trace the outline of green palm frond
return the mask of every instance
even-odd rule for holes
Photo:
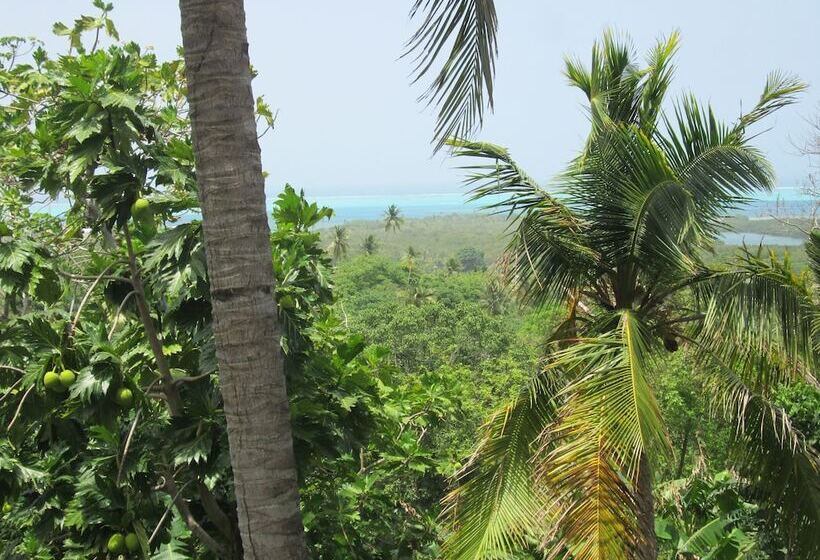
[[[534,452],[534,442],[547,425],[553,421],[556,407],[554,397],[557,390],[556,380],[542,375],[512,403],[494,415],[482,430],[484,434],[470,460],[456,476],[457,487],[445,498],[444,516],[453,532],[444,543],[444,557],[453,560],[476,560],[488,558],[506,558],[509,553],[525,547],[527,537],[537,537],[544,532],[543,510],[548,506],[538,488],[533,485],[531,460]]]
[[[755,389],[767,390],[778,383],[808,375],[815,362],[815,346],[813,323],[816,314],[807,275],[794,273],[788,260],[780,261],[772,252],[766,259],[745,249],[731,268],[714,274],[695,285],[694,290],[704,312],[703,323],[697,326],[694,334],[706,350],[713,353],[742,372],[747,372],[756,376]]]
[[[646,74],[640,96],[639,116],[642,130],[649,134],[654,131],[656,122],[661,110],[663,102],[674,75],[674,68],[672,61],[679,48],[680,40],[680,33],[676,31],[668,36],[659,40],[648,56]]]
[[[469,137],[483,121],[485,102],[491,109],[493,104],[493,85],[497,52],[497,16],[493,0],[415,0],[411,12],[411,17],[421,17],[420,27],[408,41],[405,56],[414,55],[414,82],[425,76],[443,55],[444,61],[428,89],[420,99],[438,107],[437,121],[434,134],[435,150],[441,148],[449,137]]]
[[[732,136],[742,137],[746,134],[746,129],[780,109],[798,101],[798,95],[807,90],[807,85],[799,80],[796,76],[777,71],[769,74],[763,91],[755,107],[749,112],[741,116],[732,131]]]
[[[620,262],[636,258],[648,268],[688,268],[686,255],[682,251],[681,242],[695,222],[695,209],[688,191],[683,187],[658,146],[637,125],[613,124],[602,127],[588,147],[589,152],[583,163],[566,174],[567,189],[572,195],[573,204],[586,223],[598,223],[603,227],[593,228],[587,233],[589,245],[598,249],[610,261]]]
[[[758,192],[771,190],[775,183],[774,173],[770,165],[759,151],[745,143],[743,139],[733,134],[728,126],[718,120],[709,106],[703,107],[691,96],[686,96],[675,105],[674,118],[664,117],[665,129],[663,133],[656,133],[654,139],[663,150],[671,166],[683,185],[691,195],[696,208],[697,224],[700,232],[709,240],[713,240],[721,230],[726,229],[722,219],[729,213],[749,201],[751,196]]]
[[[449,143],[454,149],[454,155],[488,160],[492,163],[464,167],[469,173],[466,183],[472,187],[472,200],[488,199],[486,208],[510,216],[511,237],[507,250],[509,264],[506,271],[508,278],[530,302],[538,304],[566,298],[568,293],[573,291],[579,280],[596,267],[597,255],[587,247],[581,234],[582,224],[569,208],[537,184],[512,158],[506,149],[492,144],[453,139]]]
[[[766,502],[770,505],[769,510],[773,522],[794,527],[798,540],[794,545],[802,552],[799,557],[812,558],[820,555],[820,533],[816,530],[820,523],[820,457],[815,449],[808,445],[802,433],[795,429],[785,411],[769,402],[765,397],[749,388],[735,372],[718,360],[713,360],[709,382],[712,393],[722,396],[716,404],[718,411],[736,426],[736,436],[742,469],[745,475],[753,479]]]
[[[576,58],[566,58],[564,72],[570,83],[581,90],[587,96],[593,132],[599,128],[614,121],[625,123],[635,122],[639,113],[639,93],[642,74],[633,63],[634,53],[628,39],[619,37],[610,30],[606,30],[600,42],[596,41],[593,45],[589,68]]]
[[[556,494],[561,516],[557,523],[559,531],[547,546],[554,557],[571,557],[577,560],[615,558],[627,558],[639,540],[634,501],[634,486],[642,456],[647,452],[668,448],[668,443],[658,404],[646,379],[652,351],[649,331],[634,312],[626,310],[612,314],[618,317],[618,330],[595,338],[582,339],[553,355],[551,365],[576,373],[577,378],[562,391],[565,402],[559,410],[559,420],[542,434],[542,445],[536,458],[538,480],[546,484]]]
[[[616,330],[595,338],[582,339],[551,356],[551,366],[578,372],[578,377],[563,390],[567,402],[562,408],[561,421],[555,430],[563,437],[581,435],[591,426],[598,426],[602,436],[630,478],[637,472],[639,459],[642,453],[667,449],[668,442],[660,411],[653,392],[647,381],[648,370],[651,366],[653,348],[649,328],[633,310],[621,310],[613,313],[619,322]]]

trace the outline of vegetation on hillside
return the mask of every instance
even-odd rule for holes
[[[288,184],[270,207],[273,274],[305,536],[312,559],[543,558],[546,551],[565,558],[622,558],[656,538],[660,559],[811,559],[818,551],[820,398],[814,374],[820,277],[820,233],[808,235],[806,249],[729,248],[714,242],[738,196],[772,185],[766,160],[749,144],[747,127],[790,101],[801,85],[773,76],[759,105],[733,125],[720,125],[708,109],[687,98],[665,120],[661,108],[677,37],[658,44],[646,69],[632,63],[628,50],[608,36],[595,49],[592,70],[571,62],[567,71],[590,98],[593,135],[562,181],[574,200],[558,201],[527,177],[504,149],[483,143],[455,142],[458,154],[486,159],[489,167],[474,169],[478,196],[503,194],[505,215],[466,215],[408,220],[392,205],[380,220],[331,226],[332,210],[310,202]],[[182,60],[160,61],[150,50],[120,40],[106,4],[96,1],[100,13],[53,29],[67,40],[66,53],[54,57],[36,40],[12,37],[0,40],[0,254],[0,560],[142,558],[156,560],[238,558],[241,547],[227,427],[213,332],[212,301],[200,213]],[[448,54],[455,63],[496,40],[493,3],[478,3],[460,13],[467,31]],[[434,96],[440,110],[436,140],[458,128],[457,107],[482,107],[491,91],[493,54],[473,67],[487,87],[463,92],[456,107]],[[446,43],[449,25],[433,3],[415,2],[423,27]],[[783,232],[781,222],[734,219],[728,223],[743,231]],[[54,196],[69,201],[70,209],[59,217],[32,209]],[[273,112],[261,98],[255,106],[262,126],[273,126]],[[465,82],[433,84],[437,96]]]

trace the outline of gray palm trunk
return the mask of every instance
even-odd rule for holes
[[[213,309],[213,326],[235,486],[239,527],[245,560],[306,558],[295,464],[277,315],[273,294],[273,268],[260,153],[256,128],[243,0],[180,0],[181,22],[198,182]]]
[[[636,556],[638,560],[656,560],[658,556],[658,546],[654,523],[654,501],[652,483],[652,474],[649,459],[644,451],[640,458],[635,497],[638,517],[638,528],[642,537],[640,544],[641,549],[637,551]]]

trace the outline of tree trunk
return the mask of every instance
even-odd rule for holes
[[[647,456],[643,453],[640,459],[639,469],[636,488],[637,492],[636,498],[638,519],[638,526],[641,538],[637,555],[638,560],[656,560],[658,555],[658,547],[654,525],[654,501],[652,489],[652,475],[650,466]]]
[[[306,557],[282,356],[279,344],[280,334],[273,293],[273,268],[260,153],[256,129],[243,0],[180,0],[181,22],[197,174],[213,312],[213,326],[235,486],[239,524],[245,559],[301,559]]]

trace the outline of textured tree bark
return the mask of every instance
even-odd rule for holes
[[[260,153],[256,128],[243,0],[180,0],[181,22],[198,182],[213,309],[213,324],[235,485],[239,526],[245,559],[301,559],[306,557],[282,357],[279,345],[280,334],[273,293],[273,268]]]
[[[636,499],[637,504],[638,524],[641,540],[637,556],[639,560],[656,560],[658,556],[658,547],[654,524],[654,502],[652,484],[652,475],[650,465],[647,457],[644,452],[641,456],[636,488],[637,492]]]

